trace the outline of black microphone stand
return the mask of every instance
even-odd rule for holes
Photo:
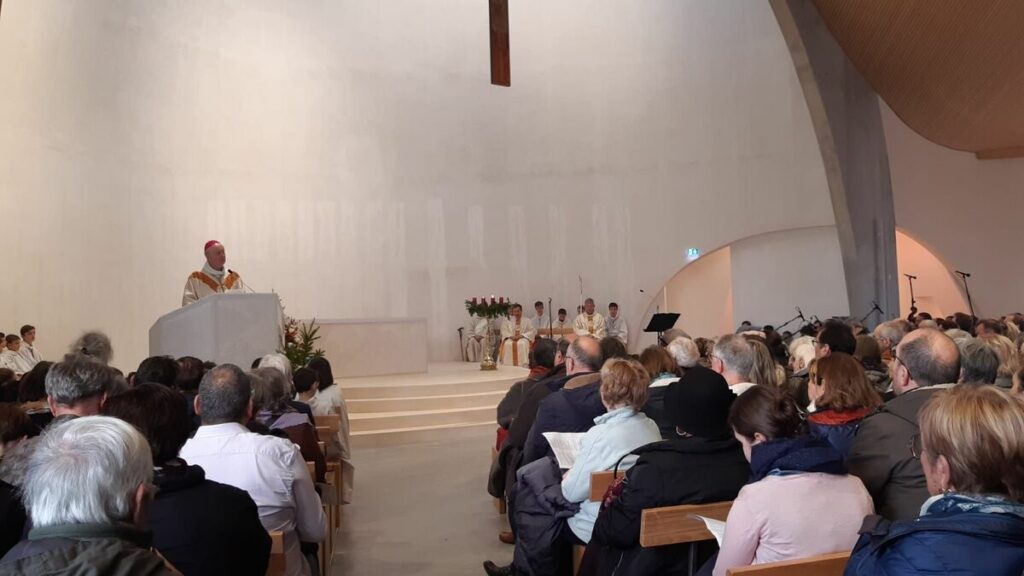
[[[977,319],[969,290],[967,278],[972,274],[966,273],[958,270],[954,272],[960,276],[964,285],[965,291],[967,297],[972,319]]]
[[[908,279],[910,291],[911,301],[910,315],[908,316],[907,320],[914,323],[914,318],[917,312],[915,295],[913,285],[913,280],[918,278],[910,274],[905,273],[904,276]]]
[[[550,296],[548,300],[549,332],[548,337],[553,339],[553,315],[554,311],[552,307],[552,299]]]
[[[865,323],[871,315],[877,311],[880,315],[881,318],[885,316],[884,312],[875,301],[872,302],[873,306],[872,308],[860,321],[861,324]]]

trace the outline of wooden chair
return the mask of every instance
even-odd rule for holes
[[[316,480],[316,475],[315,462],[310,461],[306,461],[307,468],[311,479],[315,484]]]
[[[266,576],[283,576],[286,572],[287,564],[284,550],[283,533],[280,531],[269,532],[271,539],[271,548]]]
[[[734,568],[727,570],[727,576],[842,576],[850,557],[849,551],[814,556],[795,560],[791,560]]]
[[[647,509],[643,510],[641,520],[640,546],[646,548],[650,548],[675,544],[692,544],[689,548],[689,573],[694,574],[697,569],[697,551],[695,543],[714,539],[714,535],[708,531],[703,521],[695,516],[703,516],[722,521],[726,520],[732,505],[732,501],[695,505],[684,505]]]
[[[331,433],[336,434],[340,429],[340,414],[330,414],[326,415],[322,415],[314,416],[316,428],[324,427],[329,429]]]

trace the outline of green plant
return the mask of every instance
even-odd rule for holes
[[[284,346],[279,352],[283,353],[289,360],[294,370],[307,365],[310,359],[324,357],[324,350],[315,347],[315,342],[321,338],[315,318],[307,324],[299,322],[293,318],[288,317],[285,325]]]

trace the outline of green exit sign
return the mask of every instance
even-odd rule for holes
[[[700,254],[700,248],[688,248],[686,251],[687,258],[692,259],[699,258]]]

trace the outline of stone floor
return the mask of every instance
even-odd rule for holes
[[[482,562],[489,558],[502,565],[511,561],[513,547],[499,543],[496,534],[506,526],[504,517],[498,515],[486,491],[486,480],[494,434],[493,430],[450,441],[359,450],[355,455],[356,473],[354,503],[345,507],[332,574],[339,576],[413,575],[420,576],[483,576]]]

